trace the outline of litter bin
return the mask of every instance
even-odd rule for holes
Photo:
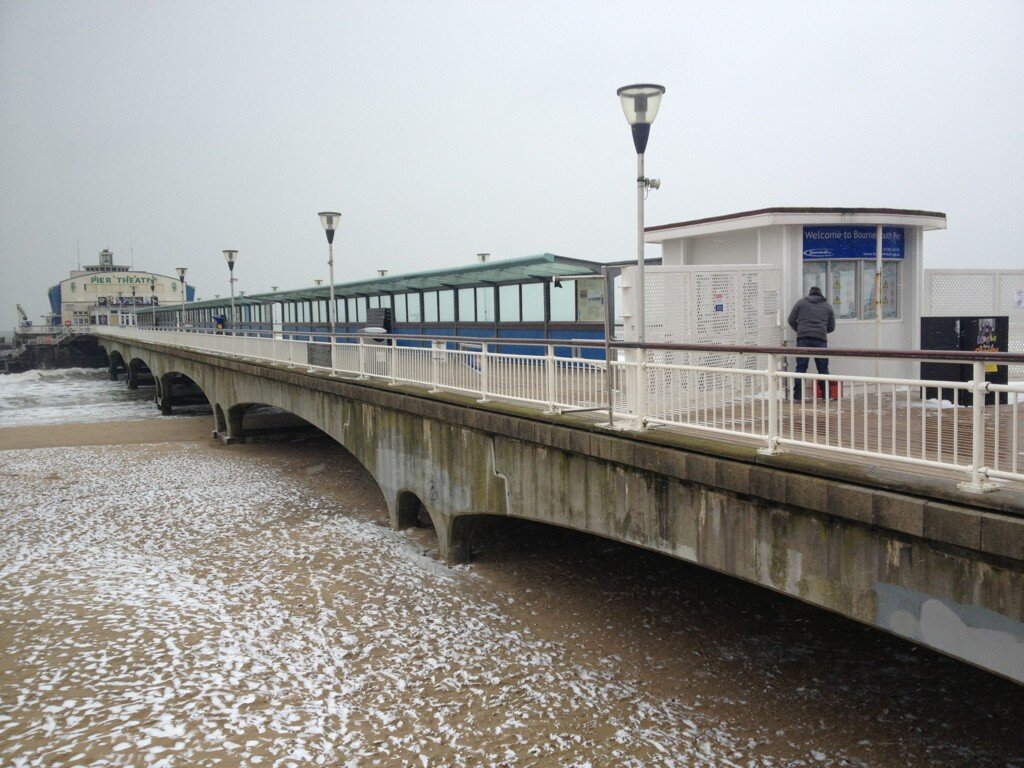
[[[1008,351],[1008,339],[1009,321],[1008,316],[964,316],[960,317],[921,317],[921,349],[926,350],[997,351]],[[966,382],[972,380],[973,366],[969,363],[943,362],[921,362],[921,379]],[[985,381],[997,384],[1006,384],[1008,380],[1008,368],[1004,365],[986,364]],[[950,388],[925,387],[925,397],[954,401],[954,390]],[[973,402],[972,392],[958,390],[957,405],[970,406]],[[995,403],[995,392],[986,393],[985,400],[987,405]],[[1006,393],[1001,393],[1000,403],[1006,403]]]
[[[371,326],[360,329],[360,333],[373,334],[371,338],[361,338],[362,343],[360,347],[362,364],[361,368],[364,373],[379,376],[387,376],[387,351],[383,348],[389,345],[386,328],[377,326]]]

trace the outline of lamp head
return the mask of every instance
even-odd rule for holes
[[[333,243],[333,239],[335,231],[340,224],[341,214],[337,212],[324,211],[319,213],[320,220],[326,232],[328,243]]]
[[[184,282],[185,276],[187,272],[187,267],[177,267],[176,270],[180,281]]]
[[[233,267],[235,262],[237,258],[238,250],[224,250],[223,253],[226,261],[229,267],[229,271],[233,271]]]
[[[627,122],[631,125],[635,148],[638,154],[643,154],[646,148],[650,127],[654,120],[660,105],[661,98],[665,91],[665,86],[650,84],[635,84],[622,87],[617,90]]]

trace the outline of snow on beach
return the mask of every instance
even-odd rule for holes
[[[544,640],[489,600],[465,588],[475,579],[470,568],[447,569],[422,554],[409,536],[339,514],[329,499],[253,457],[176,444],[173,451],[100,447],[8,451],[0,454],[0,471],[8,494],[0,524],[0,604],[5,652],[0,683],[0,764],[16,766],[368,765],[473,766],[491,765],[700,766],[838,765],[834,752],[809,752],[806,761],[779,763],[688,703],[649,696],[607,656],[586,667],[570,661],[565,645]]]

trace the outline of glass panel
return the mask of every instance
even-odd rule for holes
[[[830,261],[829,270],[829,284],[821,290],[832,306],[836,319],[857,319],[857,261]]]
[[[395,322],[407,322],[406,301],[406,294],[398,294],[393,297],[394,308],[393,313]]]
[[[454,290],[444,290],[439,292],[438,296],[439,300],[439,316],[441,321],[448,322],[454,321],[455,317],[454,294]]]
[[[458,297],[459,317],[459,322],[476,322],[475,307],[475,289],[471,288],[459,289]]]
[[[477,322],[492,322],[496,319],[495,315],[494,298],[494,287],[482,287],[476,289]]]
[[[577,320],[581,322],[603,322],[605,310],[604,297],[605,283],[601,278],[576,281],[577,305]]]
[[[544,285],[539,283],[522,284],[522,321],[544,321]]]
[[[362,323],[366,321],[366,315],[367,303],[364,297],[355,299],[357,312],[356,318],[357,322]]]
[[[357,315],[356,300],[355,298],[350,298],[346,300],[347,309],[346,322],[351,324],[356,322]]]
[[[898,319],[900,315],[899,297],[900,293],[900,262],[895,261],[883,262],[883,283],[882,287],[883,303],[883,319]]]
[[[370,308],[378,308],[381,306],[380,301],[380,296],[370,296],[369,299],[369,304]]]
[[[437,322],[438,315],[437,304],[437,292],[423,292],[424,314],[424,322]]]
[[[882,317],[886,319],[895,319],[899,317],[898,309],[899,283],[899,262],[883,262],[882,269],[882,290],[881,294],[882,308]],[[864,298],[862,306],[862,319],[875,319],[876,315],[875,299],[876,285],[876,263],[865,261],[862,266],[861,281],[861,294]]]
[[[803,266],[803,289],[802,296],[806,296],[812,287],[817,287],[822,290],[823,294],[828,295],[827,284],[827,272],[828,262],[823,260],[821,261],[804,261]]]
[[[521,321],[519,289],[519,285],[504,285],[499,288],[500,315],[499,322],[516,322]]]
[[[550,320],[554,322],[572,322],[576,320],[575,300],[576,296],[576,281],[564,281],[557,287],[552,283],[550,290]]]

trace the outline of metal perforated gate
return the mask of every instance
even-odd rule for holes
[[[924,298],[922,315],[927,316],[969,316],[1004,315],[1009,318],[1008,352],[1024,353],[1024,270],[924,270]],[[1010,365],[1009,372],[1010,380],[1021,380],[1024,376],[1024,365]]]

